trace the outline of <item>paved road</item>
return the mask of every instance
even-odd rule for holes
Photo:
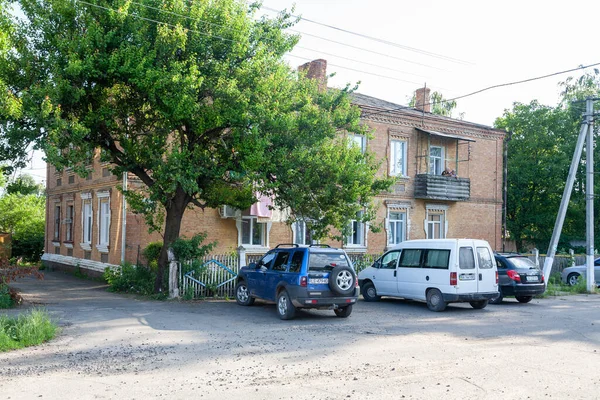
[[[62,327],[61,335],[51,342],[37,347],[0,354],[0,399],[237,399],[494,399],[596,399],[600,397],[600,295],[583,295],[537,300],[525,305],[512,301],[475,311],[467,305],[450,306],[444,313],[429,312],[424,304],[399,300],[385,300],[379,303],[359,302],[348,319],[339,319],[330,311],[306,311],[293,321],[279,321],[272,304],[257,303],[254,307],[241,307],[230,301],[178,302],[147,301],[106,292],[104,285],[56,272],[47,272],[45,281],[26,279],[15,284],[25,293],[26,307],[44,306]],[[2,313],[22,313],[24,307]]]

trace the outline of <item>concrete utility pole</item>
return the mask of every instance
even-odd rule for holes
[[[594,265],[594,174],[593,163],[594,159],[593,152],[594,145],[593,126],[594,100],[589,98],[586,101],[586,119],[588,127],[586,151],[586,240],[586,265],[587,273],[586,281],[587,291],[590,292],[595,288]]]
[[[582,124],[562,198],[550,243],[543,270],[546,286],[548,282],[563,225],[575,178],[575,174],[580,161],[584,143],[587,139],[587,154],[586,205],[586,258],[588,282],[587,289],[591,292],[594,279],[593,259],[594,255],[593,210],[593,126],[592,122],[593,114],[593,104],[596,99],[588,98],[586,101],[586,108],[585,119]]]

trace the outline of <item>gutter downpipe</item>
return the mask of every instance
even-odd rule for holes
[[[125,194],[127,190],[127,170],[123,174],[123,180],[122,203],[122,233],[121,260],[121,264],[125,263],[126,243],[126,224],[127,210],[126,212],[127,203]]]

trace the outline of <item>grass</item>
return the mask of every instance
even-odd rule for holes
[[[576,294],[588,294],[587,285],[585,279],[581,278],[576,285],[572,286],[566,285],[561,282],[560,274],[556,273],[551,276],[547,286],[546,291],[542,294],[535,297],[538,298],[543,298],[551,296],[573,295]]]
[[[0,352],[2,352],[40,344],[54,338],[58,332],[58,327],[50,318],[45,310],[34,309],[16,317],[0,316]]]
[[[13,305],[13,300],[10,293],[8,286],[4,284],[0,283],[0,309],[4,309],[11,308]]]

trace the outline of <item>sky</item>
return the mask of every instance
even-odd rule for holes
[[[295,6],[294,14],[338,29],[330,28],[303,20],[291,29],[302,35],[299,44],[285,60],[294,68],[311,60],[321,58],[328,60],[328,73],[335,73],[328,83],[332,88],[360,82],[358,92],[406,106],[415,90],[425,85],[449,99],[467,94],[495,85],[533,78],[600,62],[600,53],[595,45],[594,16],[600,15],[600,1],[588,0],[561,2],[530,0],[506,0],[501,2],[456,0],[423,0],[418,2],[401,0],[264,0],[262,13],[273,18],[275,13],[265,8],[280,10]],[[464,120],[490,126],[515,102],[528,103],[535,99],[545,105],[556,106],[560,90],[558,84],[569,76],[579,77],[585,71],[579,71],[516,85],[493,89],[458,100],[455,114],[464,113]],[[31,174],[39,183],[45,180],[45,166],[40,153],[35,153],[29,167],[21,172]],[[390,45],[340,31],[339,28],[394,43]]]

